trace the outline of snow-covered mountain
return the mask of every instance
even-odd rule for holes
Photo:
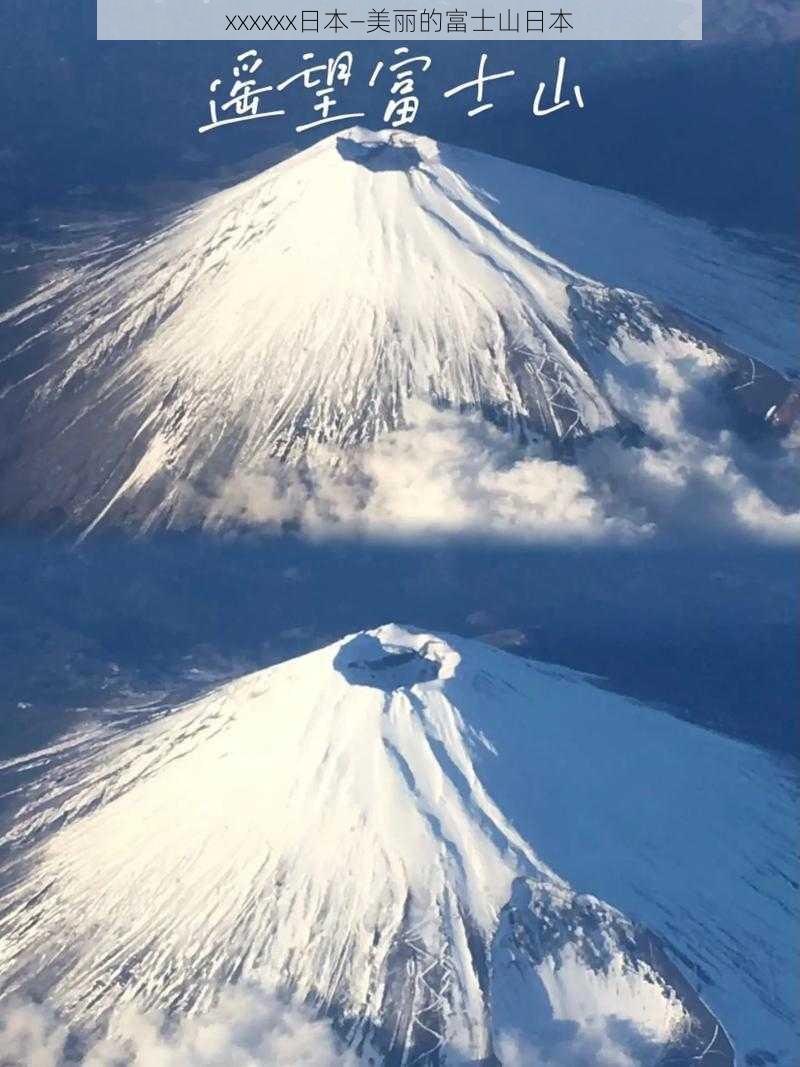
[[[241,679],[125,733],[91,734],[3,768],[6,781],[35,768],[38,778],[4,843],[0,930],[1,993],[33,991],[78,1024],[91,1025],[122,1001],[180,1011],[203,1010],[227,983],[260,981],[290,991],[330,1018],[354,1050],[381,1063],[499,1064],[510,1039],[522,1053],[515,1063],[705,1064],[759,1063],[790,1064],[796,1046],[797,1006],[793,998],[797,874],[792,839],[796,779],[765,755],[604,691],[581,675],[522,660],[480,643],[388,625]]]
[[[365,442],[402,424],[409,399],[481,413],[525,438],[561,442],[630,425],[631,413],[620,409],[615,381],[636,381],[638,368],[688,359],[726,375],[747,357],[782,361],[790,350],[785,281],[763,260],[694,223],[683,222],[640,202],[406,133],[353,130],[330,137],[287,161],[198,203],[149,236],[56,269],[41,290],[0,319],[7,332],[0,409],[0,509],[17,520],[53,516],[87,528],[104,521],[181,524],[196,520],[197,499],[233,475],[257,473],[274,457],[295,462]]]

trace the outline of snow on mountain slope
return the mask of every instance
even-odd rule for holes
[[[241,679],[126,733],[87,739],[71,749],[30,758],[40,777],[4,841],[0,931],[2,994],[34,990],[77,1022],[90,1025],[122,1001],[183,1011],[205,1009],[226,982],[257,981],[289,990],[332,1018],[355,1050],[377,1049],[382,1063],[494,1063],[511,1047],[523,1049],[521,1062],[621,1064],[732,1064],[729,1033],[741,1064],[750,1052],[775,1058],[749,1061],[790,1064],[798,1027],[794,997],[797,871],[791,839],[797,779],[768,756],[598,689],[582,676],[518,659],[479,643],[389,625]],[[17,761],[3,770],[12,781],[27,768]]]
[[[639,293],[661,307],[676,310],[691,333],[692,325],[706,338],[715,338],[721,347],[729,346],[779,371],[796,376],[800,373],[795,307],[797,302],[799,261],[797,246],[769,246],[764,240],[745,233],[723,231],[694,219],[675,216],[635,197],[444,144],[439,151],[441,161],[490,198],[492,209],[506,226],[527,236],[539,250],[586,276],[601,280],[607,286]],[[518,195],[508,195],[509,187],[519,190]]]
[[[0,484],[3,514],[25,519],[57,514],[83,526],[128,519],[139,525],[189,522],[198,497],[234,475],[260,471],[274,457],[296,461],[366,442],[402,424],[409,398],[481,413],[526,438],[560,442],[629,424],[629,415],[616,407],[614,381],[639,381],[642,367],[688,360],[726,375],[735,359],[698,337],[702,331],[607,278],[636,283],[685,311],[694,291],[707,318],[742,315],[711,256],[725,256],[724,243],[693,250],[680,222],[626,197],[605,204],[599,191],[405,133],[355,130],[332,137],[251,179],[199,202],[149,239],[110,251],[58,277],[2,321],[15,340],[5,358],[2,420],[14,433],[0,443]],[[608,217],[616,219],[616,237],[609,245]]]

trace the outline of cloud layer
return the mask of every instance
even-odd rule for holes
[[[88,1067],[263,1067],[269,1064],[295,1067],[356,1067],[357,1057],[341,1048],[328,1022],[313,1019],[307,1011],[259,988],[235,986],[223,992],[214,1008],[203,1015],[185,1017],[171,1026],[160,1013],[143,1013],[131,1006],[120,1009],[105,1036],[83,1045],[71,1037],[66,1026],[48,1008],[17,1000],[0,1009],[0,1063],[5,1067],[63,1067],[76,1062]]]
[[[636,368],[639,381],[608,383],[617,409],[643,430],[644,438],[634,446],[611,434],[576,444],[572,458],[557,457],[548,444],[523,448],[479,417],[412,404],[407,411],[407,426],[349,454],[327,456],[302,475],[279,464],[220,483],[214,498],[199,501],[187,487],[187,505],[199,508],[212,528],[240,522],[261,528],[293,524],[310,536],[352,535],[385,538],[455,535],[541,541],[632,541],[671,538],[735,537],[770,542],[796,541],[800,535],[800,433],[752,442],[725,428],[731,421],[712,373],[692,359]]]
[[[499,1035],[496,1045],[496,1051],[503,1067],[641,1067],[657,1063],[663,1053],[663,1047],[656,1042],[651,1042],[638,1031],[617,1018],[581,1033],[572,1022],[553,1020],[538,1037],[535,1043],[512,1029]]]
[[[309,1012],[257,987],[233,986],[224,991],[211,1011],[169,1023],[160,1012],[143,1013],[131,1005],[121,1008],[108,1028],[108,1033],[87,1042],[75,1040],[64,1023],[48,1008],[29,1001],[15,1000],[0,1006],[0,1064],[4,1067],[172,1067],[355,1067],[375,1060],[367,1053],[363,1059],[341,1045],[328,1022],[313,1019]],[[574,1023],[553,1021],[535,1043],[513,1031],[502,1031],[496,1038],[496,1051],[504,1067],[637,1067],[654,1061],[661,1049],[619,1022],[582,1034]]]

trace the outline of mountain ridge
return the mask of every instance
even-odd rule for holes
[[[665,216],[624,196],[606,202],[600,191],[404,133],[355,129],[337,135],[182,212],[158,234],[70,272],[4,317],[29,334],[5,360],[11,379],[0,399],[16,437],[0,444],[0,480],[6,517],[28,521],[54,513],[84,530],[109,523],[129,523],[144,528],[202,524],[206,499],[227,479],[264,470],[273,461],[325,463],[405,424],[407,404],[419,400],[460,411],[478,411],[534,448],[563,447],[576,439],[635,426],[635,414],[620,406],[619,384],[639,383],[645,368],[689,361],[722,380],[746,360],[729,350],[730,338],[715,342],[693,336],[688,322],[619,284],[593,280],[585,266],[621,273],[591,249],[604,242],[588,233],[576,242],[569,216],[622,205],[643,235],[664,227]],[[735,312],[714,271],[692,268],[709,300],[727,300],[726,315]],[[630,240],[618,258],[628,279],[651,285]],[[526,182],[545,197],[555,181],[556,198],[547,218],[525,203]],[[578,268],[536,246],[536,232],[548,233],[544,245],[559,245],[559,226]],[[681,302],[675,249],[663,268],[669,293]],[[684,250],[679,222],[666,238]],[[776,295],[766,286],[764,299],[773,308]]]
[[[52,1003],[90,1026],[111,1012],[122,990],[143,1008],[201,1011],[225,983],[268,979],[330,1016],[355,1050],[376,1049],[385,1062],[491,1063],[505,1033],[518,1033],[533,1049],[550,1040],[563,1057],[614,1054],[620,1063],[682,1063],[713,1049],[707,1063],[733,1063],[729,1034],[738,1054],[763,1048],[786,1064],[795,1022],[788,990],[791,966],[774,955],[790,948],[790,803],[768,756],[601,691],[573,672],[521,660],[475,641],[388,624],[234,682],[125,734],[89,738],[62,757],[33,755],[43,773],[7,836],[2,913],[4,994],[46,989]],[[770,837],[754,832],[770,812]]]

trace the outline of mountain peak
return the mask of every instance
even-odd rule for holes
[[[564,1044],[554,1062],[620,1062],[733,1064],[726,1027],[743,1049],[789,1044],[790,993],[775,984],[792,971],[773,958],[787,916],[792,850],[784,840],[755,833],[760,818],[787,806],[767,757],[596,688],[578,675],[521,660],[475,641],[393,625],[350,635],[326,648],[232,682],[136,729],[31,757],[42,770],[40,792],[29,798],[7,842],[12,865],[0,926],[0,971],[5,992],[43,989],[91,1025],[113,1008],[121,988],[144,1007],[203,1007],[221,983],[241,980],[274,983],[328,1014],[355,1048],[371,1047],[385,1064],[491,1062],[510,1032],[535,1050],[555,1037]],[[778,867],[787,877],[764,895],[754,872]],[[25,864],[26,878],[14,880],[13,864]]]
[[[481,414],[525,442],[564,443],[629,424],[629,415],[617,410],[615,379],[631,381],[636,366],[687,358],[725,371],[729,359],[643,297],[597,278],[551,252],[560,225],[568,234],[577,205],[598,192],[499,160],[400,131],[372,132],[359,127],[340,132],[260,174],[207,197],[127,247],[114,244],[20,309],[20,329],[32,332],[7,359],[11,381],[0,400],[9,425],[21,426],[0,477],[4,513],[26,520],[59,510],[85,529],[104,522],[132,521],[140,526],[202,522],[204,502],[224,480],[259,473],[272,461],[325,462],[405,425],[414,402]],[[539,186],[556,182],[546,213],[539,207]],[[632,200],[625,210],[640,220],[653,210]],[[594,245],[588,233],[570,251]]]
[[[427,162],[435,162],[439,157],[439,143],[433,139],[402,130],[371,130],[355,125],[325,141],[335,143],[336,150],[342,159],[359,164],[374,171],[394,170],[408,171]]]
[[[416,648],[409,632],[394,626],[387,626],[375,631],[360,633],[342,643],[334,661],[334,667],[350,684],[368,686],[388,692],[405,689],[441,678],[453,670],[452,660],[457,655],[444,644],[430,639]]]

